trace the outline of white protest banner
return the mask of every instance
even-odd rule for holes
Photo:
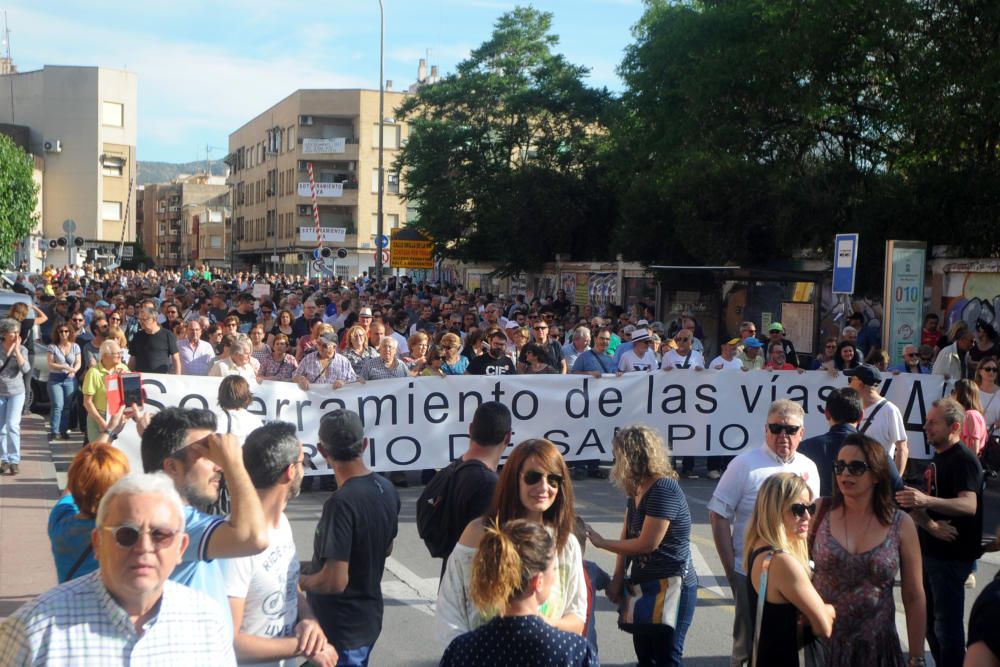
[[[315,182],[316,192],[316,196],[320,198],[335,197],[343,197],[344,183],[340,182],[336,183],[328,182]],[[299,197],[312,197],[312,188],[309,182],[300,182],[297,186],[297,193]]]
[[[328,138],[324,139],[308,138],[302,139],[302,154],[345,153],[346,142],[346,138]]]
[[[676,456],[727,456],[762,445],[767,409],[773,400],[785,398],[798,402],[806,412],[805,437],[827,432],[822,404],[831,390],[846,385],[846,378],[824,372],[753,372],[673,370],[594,378],[582,375],[421,377],[351,384],[337,390],[316,384],[307,393],[291,383],[267,381],[253,389],[254,401],[249,410],[267,421],[278,419],[295,424],[312,464],[312,475],[328,469],[315,447],[321,415],[342,407],[361,414],[369,444],[365,462],[379,471],[439,468],[461,455],[467,447],[469,423],[481,401],[499,400],[510,408],[514,419],[512,445],[529,438],[546,437],[554,442],[568,460],[598,459],[611,461],[614,429],[641,422],[659,430]],[[922,428],[928,408],[945,390],[942,376],[903,374],[885,376],[881,392],[901,410],[908,434],[911,458],[930,458],[932,451],[925,445]],[[157,411],[166,406],[215,409],[219,378],[143,374],[147,410]],[[135,470],[140,465],[138,439],[131,424],[116,443],[129,455]]]

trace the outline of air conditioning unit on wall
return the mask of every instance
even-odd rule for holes
[[[43,145],[45,152],[54,153],[61,153],[62,149],[61,140],[46,140]]]

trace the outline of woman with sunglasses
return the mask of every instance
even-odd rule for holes
[[[473,630],[504,611],[499,609],[477,607],[470,593],[472,561],[491,521],[502,526],[513,519],[526,519],[546,528],[552,533],[556,544],[557,574],[551,593],[538,612],[548,623],[561,630],[582,634],[587,614],[587,592],[580,545],[573,533],[574,516],[572,487],[569,472],[561,455],[553,443],[544,439],[530,439],[519,444],[511,453],[504,465],[489,509],[484,517],[471,522],[464,531],[448,560],[438,593],[436,621],[438,639],[446,645],[459,635]]]
[[[47,358],[49,373],[47,385],[51,408],[50,413],[50,430],[48,436],[50,442],[58,437],[64,440],[69,439],[69,420],[73,398],[77,390],[76,376],[82,366],[82,354],[80,346],[72,339],[70,327],[64,322],[57,326],[53,335],[53,341],[48,349]]]
[[[438,346],[444,352],[445,360],[440,369],[447,375],[461,375],[465,373],[469,363],[469,358],[461,354],[462,342],[459,335],[449,332],[442,336]]]
[[[436,346],[432,346],[426,353],[426,363],[418,375],[425,376],[445,377],[445,373],[440,369],[445,360],[445,356],[442,350]]]
[[[836,608],[837,617],[832,636],[823,640],[830,667],[850,667],[861,664],[876,667],[902,667],[906,664],[896,629],[893,587],[896,574],[901,572],[902,596],[906,620],[910,665],[922,665],[926,620],[920,545],[914,521],[895,506],[887,456],[883,447],[872,438],[856,433],[848,436],[839,450],[834,467],[836,479],[828,511],[821,510],[813,548],[816,573],[813,582],[820,596]]]
[[[999,363],[997,357],[990,356],[982,359],[977,367],[975,378],[979,388],[980,401],[983,406],[983,416],[989,431],[995,431],[1000,425],[1000,387],[997,383]]]
[[[515,519],[501,526],[493,522],[487,527],[472,562],[470,594],[476,607],[499,610],[499,614],[481,627],[457,638],[450,643],[439,664],[444,667],[473,665],[484,667],[525,664],[526,659],[533,664],[576,666],[594,665],[598,662],[595,650],[584,637],[556,629],[542,620],[542,609],[550,597],[557,577],[557,559],[554,538],[543,526],[529,520]]]
[[[829,337],[824,340],[823,352],[819,353],[813,363],[811,370],[835,370],[834,363],[838,342],[836,337]]]
[[[366,366],[370,359],[379,359],[378,351],[369,346],[367,330],[362,325],[353,325],[348,330],[344,341],[345,345],[342,354],[350,363],[356,375],[362,377]]]
[[[664,580],[681,585],[677,617],[672,627],[660,624],[634,625],[632,640],[639,665],[681,665],[685,638],[693,618],[697,596],[697,576],[692,561],[690,543],[692,519],[685,495],[677,481],[678,476],[666,455],[666,445],[657,432],[647,426],[630,426],[619,431],[613,439],[614,465],[610,474],[614,482],[628,497],[621,540],[606,539],[588,526],[586,534],[594,546],[617,554],[615,572],[606,594],[614,604],[624,603],[625,583],[637,595],[652,587],[659,590]]]
[[[810,580],[807,538],[811,518],[816,508],[811,491],[803,478],[794,473],[776,473],[766,479],[760,489],[747,527],[743,560],[748,574],[747,581],[748,602],[754,624],[752,647],[754,667],[799,667],[798,628],[800,614],[804,617],[815,635],[828,638],[832,633],[836,612],[833,606],[824,602]],[[764,589],[763,602],[759,605],[759,592]]]

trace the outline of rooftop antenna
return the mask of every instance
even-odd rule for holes
[[[10,47],[10,34],[7,17],[7,11],[4,9],[4,26],[2,36],[2,46],[4,53],[4,57],[3,66],[0,70],[0,74],[8,75],[11,113],[11,124],[15,124],[15,105],[12,74],[16,71],[13,64]]]

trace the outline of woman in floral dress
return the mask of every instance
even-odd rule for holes
[[[845,439],[834,465],[836,480],[832,499],[826,499],[816,533],[812,554],[816,569],[813,583],[823,600],[835,607],[837,614],[832,636],[824,642],[830,667],[902,667],[908,663],[903,654],[896,629],[893,585],[897,571],[901,571],[903,600],[908,638],[910,664],[921,664],[926,626],[925,598],[922,581],[922,563],[916,527],[912,519],[894,506],[886,452],[876,441],[861,434],[852,434]]]

